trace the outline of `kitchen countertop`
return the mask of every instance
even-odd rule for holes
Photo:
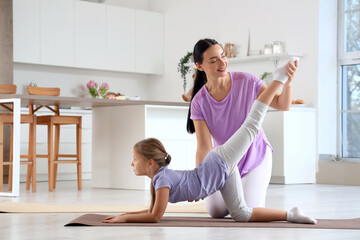
[[[101,99],[87,98],[73,97],[51,96],[28,95],[16,94],[0,94],[0,99],[19,98],[21,99],[21,105],[25,106],[29,104],[44,105],[58,105],[61,107],[80,107],[87,108],[94,107],[117,106],[143,105],[151,105],[174,106],[189,106],[189,103],[183,102],[176,102],[158,101],[136,100],[117,100]]]

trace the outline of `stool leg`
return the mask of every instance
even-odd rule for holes
[[[54,147],[54,161],[59,160],[59,156],[58,158],[59,153],[59,149],[60,133],[60,125],[58,124],[56,125],[55,126]],[[58,164],[56,163],[54,163],[53,181],[54,185],[53,186],[54,189],[56,187],[56,183],[57,175]]]
[[[3,165],[4,167],[3,162],[3,122],[0,121],[0,191],[3,192],[3,177],[4,179],[3,170]]]
[[[31,143],[29,146],[29,147],[31,150],[30,155],[32,163],[32,177],[31,175],[32,181],[32,192],[36,192],[36,119],[34,116],[34,122],[30,124],[29,125],[30,130],[29,132],[31,136],[31,139],[28,139],[32,142]]]
[[[82,190],[82,128],[81,119],[79,124],[77,124],[76,138],[77,137],[76,141],[77,151],[77,159],[78,160],[77,167],[77,172],[78,186],[78,190]]]
[[[26,190],[30,190],[30,182],[32,179],[31,180],[32,170],[32,164],[27,164],[27,170],[26,185]]]
[[[52,191],[53,189],[53,171],[54,167],[53,158],[54,157],[53,152],[53,120],[50,120],[50,122],[48,125],[48,175],[49,187],[49,191]]]
[[[30,189],[30,185],[31,177],[33,169],[32,168],[32,164],[29,164],[28,162],[27,166],[27,170],[26,185],[26,190],[28,190]],[[31,127],[29,123],[29,139],[27,159],[29,162],[31,159],[31,147],[32,141],[31,143],[32,138],[31,133]]]
[[[10,147],[9,162],[11,162],[13,161],[13,126],[11,123],[10,127],[11,131],[10,138]],[[12,179],[13,167],[12,163],[9,165],[8,182],[8,191],[12,191]]]

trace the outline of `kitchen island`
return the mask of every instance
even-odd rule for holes
[[[148,137],[155,137],[161,140],[171,155],[173,159],[171,167],[175,169],[186,169],[193,168],[195,163],[196,140],[195,135],[191,135],[186,132],[186,121],[189,103],[175,102],[169,102],[134,100],[111,100],[87,98],[42,96],[11,94],[0,94],[1,99],[21,99],[21,106],[25,107],[31,103],[37,105],[58,105],[62,108],[77,107],[92,109],[92,186],[96,187],[130,189],[147,189],[149,184],[144,177],[136,177],[130,165],[132,160],[132,147],[136,142]]]

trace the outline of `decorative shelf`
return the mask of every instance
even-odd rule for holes
[[[274,63],[275,67],[276,68],[280,59],[288,59],[291,57],[303,57],[303,54],[291,52],[286,52],[288,53],[278,54],[268,54],[249,56],[237,58],[228,58],[228,62],[229,64],[242,63],[252,62],[261,61],[271,61]],[[186,66],[193,66],[193,63],[187,63]]]

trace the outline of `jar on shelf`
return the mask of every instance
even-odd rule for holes
[[[284,42],[280,41],[274,41],[273,48],[273,54],[280,54],[284,52]]]
[[[265,55],[269,54],[273,54],[273,45],[271,44],[265,44],[264,53]]]

